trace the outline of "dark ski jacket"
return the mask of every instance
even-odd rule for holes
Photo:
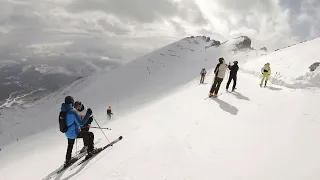
[[[108,115],[113,114],[111,110],[112,109],[107,109],[107,114],[110,114]]]
[[[77,138],[80,131],[80,127],[85,125],[84,124],[89,120],[90,116],[90,114],[86,114],[84,118],[82,119],[80,118],[78,114],[73,108],[71,105],[63,103],[61,106],[61,111],[63,111],[67,112],[66,117],[66,122],[68,127],[69,127],[67,132],[65,134],[67,138],[71,139],[75,139]]]
[[[238,65],[236,64],[232,65],[233,66],[229,65],[228,66],[228,67],[230,71],[230,77],[237,77],[237,73],[239,69]]]
[[[80,113],[78,113],[81,119],[84,118],[85,114],[85,111],[86,109],[83,104],[82,104],[78,111]],[[84,125],[84,127],[90,125],[92,123],[93,119],[92,115]]]

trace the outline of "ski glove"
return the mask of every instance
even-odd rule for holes
[[[87,114],[92,115],[92,111],[91,108],[88,108],[87,110]]]

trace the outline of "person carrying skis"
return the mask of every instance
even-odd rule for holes
[[[207,72],[206,72],[205,68],[203,68],[200,73],[201,77],[200,80],[200,84],[203,84],[204,82],[205,77]]]
[[[107,110],[107,115],[108,117],[106,118],[110,120],[111,119],[111,115],[113,115],[111,108],[111,106],[109,106]]]
[[[239,69],[238,65],[238,61],[234,61],[234,64],[231,66],[230,62],[228,66],[228,67],[230,71],[229,78],[229,79],[226,86],[226,90],[228,91],[229,86],[232,80],[233,80],[233,85],[232,90],[233,92],[236,88],[237,78],[237,73]]]
[[[263,75],[260,85],[261,88],[264,80],[265,80],[265,84],[264,87],[266,87],[267,83],[268,80],[271,73],[270,63],[266,63],[262,69],[261,70],[262,75]]]
[[[61,112],[66,112],[65,121],[66,119],[67,131],[64,133],[68,140],[68,146],[67,148],[65,166],[67,166],[73,163],[71,157],[73,147],[75,139],[79,138],[83,138],[86,143],[88,146],[86,159],[91,158],[94,152],[93,142],[94,140],[94,134],[91,132],[84,131],[80,131],[80,127],[84,125],[88,121],[92,114],[92,110],[89,108],[86,113],[85,117],[82,120],[77,113],[73,108],[74,104],[74,100],[72,96],[67,96],[66,98],[65,96],[65,101],[61,106]]]
[[[209,97],[213,97],[211,96],[217,97],[218,92],[221,84],[225,76],[226,71],[227,69],[227,65],[223,57],[221,57],[220,59],[219,57],[219,62],[216,67],[214,71],[215,75],[214,82],[210,90],[210,92]],[[214,96],[213,94],[214,92]]]
[[[83,119],[85,115],[84,113],[86,108],[85,107],[80,101],[76,101],[74,104],[74,107],[81,119]],[[87,122],[81,127],[81,132],[89,132],[90,126],[93,120],[93,116],[91,116]],[[87,143],[84,138],[83,141],[84,146],[80,151],[80,153],[85,152],[88,148],[88,147]]]

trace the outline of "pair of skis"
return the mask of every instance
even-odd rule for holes
[[[119,142],[122,138],[122,136],[120,136],[120,137],[110,143],[103,147],[95,149],[94,152],[94,153],[90,158],[86,158],[82,160],[70,169],[71,170],[82,164],[87,161],[91,159],[101,152],[109,147],[114,145],[115,143]]]
[[[219,98],[217,97],[223,94],[223,92],[221,93],[219,93],[218,96],[216,96],[206,97],[204,100],[216,98]],[[226,90],[226,93],[231,93],[236,92],[234,90],[232,91]]]
[[[94,151],[94,154],[89,158],[84,159],[80,161],[80,162],[75,165],[74,164],[79,160],[88,154],[87,153],[87,152],[80,153],[79,155],[71,159],[71,163],[67,165],[62,167],[61,169],[56,172],[56,174],[58,174],[62,172],[68,168],[72,166],[74,166],[69,170],[71,170],[82,164],[88,160],[92,159],[94,157],[101,152],[109,147],[114,145],[116,143],[120,141],[123,137],[121,136],[119,137],[113,141],[106,145],[100,148],[96,148]]]
[[[209,96],[204,99],[205,100],[209,99],[216,98],[224,93],[219,93],[218,96]]]

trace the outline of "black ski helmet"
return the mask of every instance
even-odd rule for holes
[[[219,60],[220,63],[223,63],[224,58],[222,57],[220,57]]]
[[[79,101],[76,101],[74,104],[75,109],[76,108],[80,108],[82,105],[83,104]]]
[[[238,64],[238,61],[234,61],[234,64]]]
[[[65,98],[65,103],[67,104],[71,104],[73,107],[74,103],[74,100],[72,96],[68,96],[66,97]]]

